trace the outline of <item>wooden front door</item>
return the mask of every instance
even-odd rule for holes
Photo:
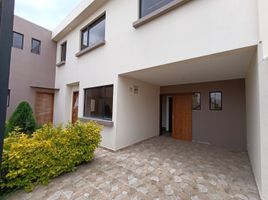
[[[73,94],[72,109],[72,123],[75,123],[78,119],[78,106],[79,96],[79,92],[74,92]]]
[[[172,137],[176,139],[188,141],[192,141],[192,95],[190,94],[184,94],[180,95],[177,95],[173,97],[173,126]]]
[[[54,99],[54,95],[53,93],[49,93],[37,92],[36,95],[35,110],[36,116],[36,120],[39,125],[41,125],[49,123],[53,123],[53,115]]]

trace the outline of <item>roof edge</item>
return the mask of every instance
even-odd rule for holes
[[[82,0],[80,3],[67,17],[53,30],[52,35],[52,40],[56,42],[60,40],[87,18],[100,8],[103,4],[107,2],[109,0]]]

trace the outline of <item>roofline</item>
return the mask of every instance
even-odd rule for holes
[[[33,25],[31,26],[35,26],[45,30],[46,31],[51,33],[53,32],[49,29],[33,22],[29,20],[14,14],[14,21],[16,17],[19,21],[20,20],[25,21],[23,22]],[[13,27],[15,25],[14,23]],[[16,28],[15,26],[14,28]]]
[[[78,6],[53,30],[52,35],[52,40],[56,41],[56,42],[60,40],[87,18],[91,15],[97,10],[105,3],[109,0],[82,0]]]

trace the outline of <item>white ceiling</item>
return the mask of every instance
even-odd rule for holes
[[[126,73],[121,75],[133,78],[156,85],[162,86],[182,84],[224,80],[243,78],[245,78],[248,68],[256,51],[256,46],[253,46],[211,55],[192,59],[188,60],[164,65],[137,71]]]

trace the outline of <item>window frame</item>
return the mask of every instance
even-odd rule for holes
[[[64,41],[61,45],[61,49],[60,62],[66,62],[67,54],[67,41]],[[64,54],[65,54],[63,57],[63,48],[65,45],[65,51]]]
[[[137,29],[138,28],[143,25],[148,23],[167,13],[172,11],[173,10],[186,4],[193,0],[174,0],[159,8],[147,14],[142,17],[141,13],[142,7],[141,0],[139,0],[138,3],[137,7],[138,13],[137,11],[138,19],[132,23],[133,27]]]
[[[11,106],[10,105],[10,97],[11,91],[12,90],[8,89],[7,100],[7,107]]]
[[[108,84],[110,85],[96,86],[97,87],[84,88],[84,103],[83,114],[83,118],[88,118],[97,120],[101,120],[111,122],[113,121],[113,116],[114,100],[114,85],[112,84]],[[104,115],[103,117],[99,117],[87,116],[86,113],[86,101],[87,103],[86,97],[87,99],[86,91],[92,89],[96,89],[109,88],[107,87],[112,87],[113,91],[112,98],[112,108],[111,113],[112,111],[111,115],[112,113],[111,119],[104,118]]]
[[[12,37],[13,35],[12,40],[12,47],[15,48],[23,50],[24,44],[24,34],[14,31],[13,30]],[[16,47],[13,45],[14,43],[13,44],[14,40],[13,42],[14,38],[14,33],[19,35],[22,36],[22,41],[21,48],[17,47]]]
[[[209,94],[209,110],[212,111],[222,111],[223,109],[223,92],[221,91],[210,91]],[[211,94],[213,93],[220,93],[221,95],[221,100],[220,98],[221,102],[221,108],[219,109],[213,109],[211,106],[211,102],[212,104],[211,99]]]
[[[35,39],[37,38],[32,38],[31,41],[31,53],[38,55],[41,55],[41,40]],[[37,53],[33,51],[33,41],[35,41],[39,42],[40,46],[39,44],[39,52]]]
[[[200,96],[200,108],[199,109],[195,109],[193,106],[193,99],[192,102],[192,110],[194,111],[198,111],[202,110],[202,99],[201,92],[193,92],[193,94],[192,98],[193,98],[195,94],[199,94]]]
[[[143,16],[142,13],[142,7],[143,9],[142,5],[142,1],[146,1],[144,0],[139,0],[139,19],[146,17],[148,15],[149,15],[154,12],[169,4],[173,2],[172,1],[157,9]],[[174,1],[176,0],[172,0]]]
[[[105,22],[105,32],[103,40],[105,40],[106,32],[106,12],[104,12],[95,19],[85,26],[80,30],[80,51],[82,51],[83,50],[92,47],[89,45],[90,39],[90,35],[89,33],[91,29],[104,20]],[[83,44],[84,40],[84,32],[87,32],[87,46],[86,46]],[[99,41],[95,43],[101,42]],[[94,45],[95,44],[91,45],[94,46]]]

